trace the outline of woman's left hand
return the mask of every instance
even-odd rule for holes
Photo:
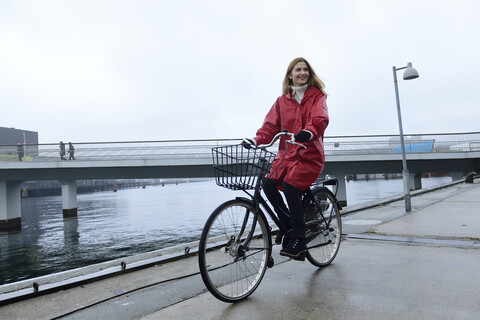
[[[312,135],[309,131],[303,130],[300,131],[300,132],[294,135],[294,137],[295,141],[304,143],[310,141],[312,137]]]

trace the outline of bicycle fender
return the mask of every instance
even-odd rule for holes
[[[247,202],[253,205],[254,205],[254,203],[250,198],[242,197],[236,197],[235,200],[237,200]]]

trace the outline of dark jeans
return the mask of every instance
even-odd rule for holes
[[[287,230],[291,230],[291,238],[305,238],[305,228],[304,215],[300,191],[291,185],[284,182],[282,182],[282,188],[289,207],[287,208],[278,189],[279,184],[272,180],[267,178],[264,183],[264,191],[269,201],[270,201],[282,224]],[[284,214],[285,213],[289,214],[290,218]]]

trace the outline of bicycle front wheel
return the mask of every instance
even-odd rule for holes
[[[255,291],[264,276],[271,253],[271,240],[267,222],[263,213],[259,212],[255,221],[253,204],[247,200],[235,199],[220,205],[211,215],[204,226],[199,245],[199,266],[202,278],[209,291],[217,298],[226,302],[236,302],[246,298]],[[245,240],[253,228],[253,237],[249,243],[245,243]]]
[[[330,190],[324,187],[316,187],[312,189],[313,199],[304,203],[304,208],[306,216],[306,238],[308,242],[307,247],[308,249],[306,257],[313,265],[320,267],[328,265],[333,261],[337,254],[340,246],[342,230],[341,216],[339,207],[335,197]]]

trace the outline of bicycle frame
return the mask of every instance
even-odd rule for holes
[[[266,173],[259,174],[257,179],[255,188],[254,195],[252,195],[248,192],[246,190],[242,190],[248,195],[249,195],[254,205],[253,220],[253,227],[241,245],[246,248],[249,248],[248,244],[249,244],[253,237],[255,229],[256,224],[257,224],[260,205],[265,209],[270,217],[276,225],[280,228],[286,233],[287,232],[278,219],[266,201],[261,195],[261,185],[265,177]],[[245,226],[248,219],[248,215],[245,215],[241,230],[239,232],[237,241],[240,241],[242,235],[245,230]]]
[[[272,209],[268,204],[266,200],[262,197],[261,192],[261,184],[263,183],[266,173],[262,173],[258,175],[258,177],[253,196],[248,192],[244,189],[243,191],[250,196],[251,199],[254,204],[255,211],[253,213],[253,227],[241,245],[245,248],[250,249],[248,245],[253,237],[256,224],[257,223],[260,206],[261,205],[265,210],[269,216],[281,231],[285,234],[289,233],[284,227]],[[320,214],[322,219],[326,225],[330,225],[332,219],[331,215],[327,222],[318,203],[314,198],[311,191],[310,187],[305,191],[311,200],[312,199]],[[239,241],[245,229],[246,222],[248,218],[248,215],[246,215],[240,231],[238,237]],[[307,249],[311,249],[330,244],[331,240],[312,246]],[[310,234],[309,238],[314,239],[321,231]],[[336,179],[330,179],[326,181],[329,182],[335,181],[335,184],[337,184]],[[309,242],[308,238],[306,242]]]

